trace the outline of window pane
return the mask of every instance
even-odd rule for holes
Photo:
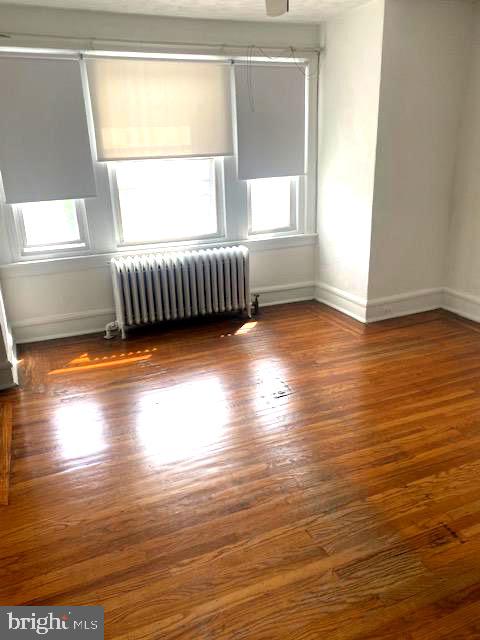
[[[251,231],[254,233],[263,232],[287,228],[291,226],[291,206],[290,195],[291,177],[276,178],[256,179],[249,182],[250,187]]]
[[[177,240],[211,235],[218,233],[215,187],[215,167],[213,158],[201,159],[147,160],[117,162],[115,167],[119,197],[123,237],[124,242],[148,242]]]
[[[81,241],[75,204],[74,200],[50,201],[19,204],[23,220],[27,247],[58,245],[77,242]]]

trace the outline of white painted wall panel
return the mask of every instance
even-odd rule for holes
[[[476,305],[478,310],[480,291],[480,177],[480,4],[474,7],[473,27],[474,26],[473,40],[465,101],[462,117],[458,149],[452,212],[449,227],[449,251],[446,278],[446,285],[454,290],[476,296]]]
[[[470,32],[473,8],[470,2],[454,0],[388,0],[386,6],[381,90],[370,269],[369,298],[384,297],[444,286],[448,231],[459,124],[469,60]]]
[[[377,133],[383,31],[384,0],[374,0],[366,5],[348,12],[328,22],[326,26],[326,49],[321,66],[322,73],[320,119],[318,225],[319,240],[318,280],[323,284],[362,298],[367,295],[372,210]]]

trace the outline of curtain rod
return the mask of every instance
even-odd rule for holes
[[[81,49],[95,51],[97,47],[113,46],[152,47],[159,48],[192,47],[200,49],[217,49],[224,51],[235,49],[243,50],[247,51],[253,49],[260,51],[292,51],[298,53],[318,54],[323,52],[324,47],[307,47],[301,46],[297,47],[290,45],[270,45],[240,44],[212,43],[187,42],[171,41],[143,41],[141,42],[128,39],[108,39],[94,38],[86,36],[63,36],[55,34],[41,34],[18,32],[2,32],[0,35],[0,47],[6,41],[13,38],[22,38],[42,40],[50,39],[68,42],[79,42],[88,43],[87,47],[81,47]],[[4,46],[8,46],[7,41]]]
[[[0,46],[0,58],[7,58],[55,60],[80,60],[109,59],[139,60],[198,63],[223,65],[284,66],[308,66],[309,60],[305,56],[285,57],[275,55],[253,56],[234,55],[232,52],[228,55],[212,55],[196,53],[187,54],[178,52],[160,53],[146,51],[140,52],[118,51],[54,49],[24,47],[18,46],[4,47]]]
[[[113,55],[109,52],[90,53],[86,52],[74,52],[55,50],[44,51],[28,50],[22,51],[18,48],[4,48],[0,47],[0,58],[8,58],[56,60],[65,60],[69,61],[76,60],[101,59],[148,60],[160,60],[168,62],[176,62],[183,61],[191,63],[202,63],[232,66],[246,64],[256,66],[268,65],[269,66],[291,66],[295,65],[305,67],[309,62],[299,58],[274,58],[270,59],[262,58],[233,58],[229,56],[220,59],[196,59],[190,60],[185,56],[178,58],[173,54],[167,57],[162,57],[161,54],[153,57],[148,55],[148,53],[140,53],[129,56]]]

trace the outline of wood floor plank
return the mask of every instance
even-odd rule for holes
[[[0,403],[0,505],[8,505],[9,497],[10,472],[11,462],[12,423],[12,402]]]
[[[440,310],[365,326],[313,301],[266,309],[253,321],[231,318],[205,319],[132,332],[127,342],[105,340],[96,334],[27,345],[20,348],[22,388],[1,394],[0,403],[14,417],[9,505],[0,507],[0,603],[5,604],[99,604],[105,608],[106,639],[227,640],[398,640],[474,639],[480,635],[480,326]]]

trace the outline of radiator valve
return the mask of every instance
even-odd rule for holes
[[[258,315],[259,309],[259,294],[253,294],[252,297],[253,298],[252,303],[252,309],[253,315]]]
[[[116,321],[112,321],[106,325],[104,338],[108,340],[112,339],[115,337],[119,330],[118,322]]]

